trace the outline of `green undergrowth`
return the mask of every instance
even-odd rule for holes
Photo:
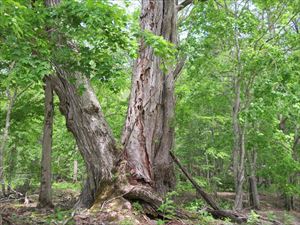
[[[55,208],[54,212],[50,215],[45,218],[45,222],[48,224],[66,224],[71,225],[75,224],[75,221],[71,218],[72,210],[66,210],[59,208]]]

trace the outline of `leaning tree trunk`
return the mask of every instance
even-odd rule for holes
[[[58,73],[57,76],[50,77],[52,85],[60,100],[60,110],[66,119],[67,128],[72,132],[76,140],[78,148],[86,164],[87,178],[86,182],[76,207],[87,208],[92,206],[97,196],[107,185],[111,185],[113,180],[113,170],[115,166],[117,157],[115,142],[111,131],[107,123],[104,118],[100,105],[87,79],[79,74],[68,74],[56,67]],[[76,84],[72,84],[67,80],[70,78],[76,78]],[[84,86],[84,91],[81,95],[78,88]]]
[[[42,146],[42,150],[41,173],[41,178],[40,187],[39,200],[38,207],[48,207],[52,208],[53,207],[51,195],[51,158],[52,144],[53,122],[54,112],[53,95],[53,91],[50,80],[46,76],[45,81],[45,100],[44,104],[45,104],[44,126]]]
[[[135,64],[132,79],[131,93],[122,140],[131,173],[135,180],[145,182],[152,185],[160,193],[165,193],[173,187],[175,183],[174,169],[169,152],[173,146],[174,134],[174,129],[171,124],[174,116],[174,107],[175,103],[174,94],[174,73],[170,72],[165,75],[161,69],[162,59],[154,54],[153,48],[147,45],[144,40],[141,40],[139,52],[139,56]],[[143,0],[140,24],[142,30],[149,31],[156,35],[162,36],[167,40],[176,44],[176,21],[177,17],[176,0],[156,1],[158,0]]]
[[[93,90],[92,89],[88,79],[84,76],[78,73],[74,73],[70,74],[63,70],[61,65],[55,65],[55,68],[57,75],[49,77],[52,86],[59,98],[60,102],[60,110],[65,117],[67,127],[73,134],[76,140],[77,145],[86,165],[87,177],[85,184],[80,196],[79,200],[76,205],[77,208],[88,208],[92,206],[98,194],[105,189],[105,186],[112,184],[113,174],[113,170],[117,161],[115,141],[108,125],[104,118],[100,105]],[[45,5],[48,7],[55,6],[60,3],[60,0],[45,0]],[[80,95],[79,87],[84,87],[84,92]],[[76,80],[75,84],[70,83],[70,79]]]

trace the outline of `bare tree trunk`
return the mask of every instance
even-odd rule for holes
[[[1,139],[0,148],[0,180],[2,191],[2,195],[5,195],[6,193],[5,183],[4,179],[4,175],[3,156],[4,152],[9,136],[10,122],[11,118],[11,114],[17,95],[17,88],[14,89],[13,94],[10,93],[9,86],[6,91],[7,99],[8,99],[7,104],[7,109],[5,126],[3,132]]]
[[[53,206],[52,202],[51,183],[51,158],[52,144],[53,122],[54,113],[53,94],[53,90],[51,84],[51,82],[46,76],[45,81],[45,86],[44,90],[45,94],[45,100],[44,104],[45,104],[44,126],[42,146],[42,150],[41,173],[41,178],[40,187],[39,200],[38,207],[48,207],[52,208]]]
[[[162,63],[162,59],[155,55],[152,47],[146,45],[145,41],[141,39],[139,56],[135,64],[132,79],[132,86],[126,121],[123,134],[122,141],[124,145],[125,154],[128,161],[132,176],[137,180],[151,184],[160,193],[165,193],[169,190],[174,187],[175,183],[174,167],[169,152],[173,146],[174,134],[174,129],[171,124],[174,116],[174,107],[175,103],[174,92],[174,74],[171,70],[165,75],[160,68]],[[162,36],[167,40],[176,44],[176,21],[177,17],[176,0],[159,1],[155,0],[143,0],[140,25],[143,30],[151,31],[153,34]]]
[[[104,118],[100,105],[87,79],[79,74],[68,74],[56,67],[58,74],[57,76],[50,77],[52,85],[60,100],[60,110],[66,119],[67,127],[73,134],[76,140],[78,148],[86,164],[87,179],[79,200],[76,206],[81,208],[90,208],[96,199],[97,195],[104,191],[105,187],[112,184],[113,172],[117,159],[117,153],[114,139],[111,131],[107,123]],[[76,84],[71,84],[68,80],[68,78],[76,79]],[[85,90],[82,94],[79,94],[78,87],[82,87],[83,86]]]
[[[235,51],[236,55],[235,57],[237,61],[236,70],[236,74],[233,79],[234,94],[233,109],[232,117],[233,121],[234,140],[233,157],[233,164],[235,187],[235,195],[234,210],[241,210],[243,207],[243,194],[244,172],[245,148],[245,125],[242,127],[239,117],[241,109],[241,74],[242,72],[241,55],[239,39],[239,33],[237,25],[235,25],[234,40],[235,38]],[[236,21],[238,16],[238,4],[235,0],[235,15]]]

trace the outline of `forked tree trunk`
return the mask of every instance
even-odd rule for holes
[[[53,95],[53,91],[50,80],[46,77],[44,80],[45,84],[44,90],[45,96],[44,104],[45,104],[44,108],[45,112],[44,119],[44,128],[43,133],[42,150],[41,173],[40,191],[39,196],[39,200],[38,207],[48,207],[52,208],[53,206],[52,202],[51,183],[51,158],[52,144],[53,122],[54,112]]]
[[[131,93],[122,140],[125,150],[125,154],[128,161],[132,176],[137,180],[151,184],[160,193],[165,193],[175,186],[175,178],[173,165],[169,152],[173,146],[174,134],[174,129],[171,124],[174,116],[174,107],[175,103],[174,94],[174,73],[171,71],[165,75],[160,68],[162,63],[162,59],[155,55],[153,48],[147,45],[144,40],[141,40],[139,52],[139,56],[135,64],[132,79]],[[140,18],[141,30],[151,31],[155,35],[163,36],[167,40],[176,44],[176,21],[177,17],[176,0],[156,1],[158,0],[142,0],[142,10]]]
[[[87,79],[79,74],[68,74],[56,67],[58,74],[50,78],[54,89],[58,96],[60,101],[60,110],[65,117],[67,127],[74,135],[79,150],[85,162],[87,174],[87,179],[76,207],[84,208],[88,208],[92,206],[97,196],[105,186],[112,184],[113,174],[113,170],[115,166],[117,157],[115,142],[110,129],[104,118],[100,105]],[[76,84],[72,84],[67,79],[76,79]],[[79,87],[84,87],[84,92],[80,94]]]
[[[177,68],[164,75],[160,68],[163,61],[155,55],[153,50],[142,39],[138,58],[134,68],[131,95],[126,122],[123,134],[123,139],[125,154],[132,176],[135,180],[150,184],[160,193],[165,193],[175,185],[175,176],[172,161],[169,152],[173,145],[174,129],[171,125],[174,114],[174,87],[175,75],[179,72]],[[84,207],[90,207],[96,198],[105,187],[112,184],[113,170],[118,159],[114,140],[111,131],[103,116],[100,105],[87,79],[79,74],[68,74],[57,65],[56,68],[57,76],[51,78],[51,82],[60,100],[60,110],[65,115],[68,128],[73,134],[87,167],[87,181],[77,206]],[[177,15],[176,0],[159,1],[155,0],[142,0],[141,28],[163,37],[169,41],[176,44],[176,19]],[[49,6],[56,5],[59,1],[47,0]],[[82,84],[86,90],[80,95],[78,88]],[[76,79],[76,84],[71,84],[68,79]]]

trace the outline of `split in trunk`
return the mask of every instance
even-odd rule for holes
[[[162,59],[154,54],[154,49],[146,44],[144,40],[141,40],[139,54],[135,64],[132,79],[131,93],[122,140],[124,146],[126,159],[128,160],[130,171],[135,180],[147,183],[153,186],[158,193],[164,194],[174,187],[175,183],[175,177],[173,164],[169,152],[173,148],[174,133],[174,129],[171,124],[174,116],[174,110],[175,102],[174,93],[175,71],[171,70],[165,75],[161,69]],[[161,36],[172,43],[176,44],[176,28],[177,12],[175,0],[158,1],[154,0],[143,0],[140,24],[142,30],[149,31],[156,35]]]

